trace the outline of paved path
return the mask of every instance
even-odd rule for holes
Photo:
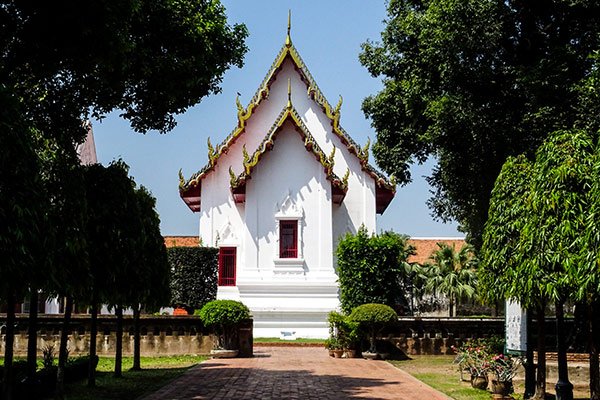
[[[408,374],[383,361],[369,361],[361,359],[336,359],[329,357],[325,349],[309,347],[254,347],[255,358],[219,359],[210,360],[190,369],[182,376],[153,394],[144,398],[144,400],[250,399],[255,400],[267,399],[314,400],[348,399],[375,399],[446,400],[448,397],[425,385]]]

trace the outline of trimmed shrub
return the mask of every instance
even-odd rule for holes
[[[414,254],[414,247],[407,244],[408,237],[391,232],[386,232],[379,235],[370,235],[362,225],[356,235],[348,234],[341,239],[336,250],[338,279],[340,286],[340,300],[342,309],[346,314],[359,305],[369,303],[380,303],[410,311],[409,302],[406,294],[411,294],[413,289],[413,279],[415,275],[413,268],[407,261],[409,256]]]
[[[371,303],[361,305],[353,309],[349,317],[350,320],[358,324],[363,332],[367,333],[370,344],[369,352],[376,352],[376,339],[377,333],[381,331],[386,325],[395,323],[398,319],[397,313],[389,306],[382,304],[375,304]]]
[[[218,348],[235,349],[237,346],[237,328],[240,323],[250,318],[250,310],[242,302],[231,300],[215,300],[207,303],[198,311],[194,314],[199,315],[204,325],[215,329],[218,336]]]
[[[216,299],[218,276],[218,249],[209,247],[173,247],[167,249],[168,260],[171,267],[170,287],[171,289],[171,305],[182,307],[190,312],[196,309],[200,309],[204,304]]]

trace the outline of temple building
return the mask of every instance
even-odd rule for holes
[[[213,146],[209,139],[207,164],[187,180],[180,174],[180,194],[183,200],[200,218],[200,243],[220,248],[218,298],[239,299],[251,309],[254,320],[254,335],[258,337],[278,337],[284,334],[302,337],[327,337],[327,313],[339,306],[338,289],[334,252],[339,238],[348,232],[355,233],[362,224],[371,232],[376,232],[376,213],[383,213],[395,194],[395,185],[369,163],[369,144],[359,147],[340,125],[342,97],[334,107],[326,100],[291,41],[288,22],[288,33],[284,44],[262,83],[246,108],[237,100],[237,123],[235,128],[220,144]]]

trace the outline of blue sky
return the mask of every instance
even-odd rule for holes
[[[339,95],[343,96],[341,123],[347,132],[362,146],[368,138],[375,139],[375,133],[361,110],[362,99],[382,88],[380,79],[372,78],[358,60],[361,44],[368,39],[378,41],[386,15],[384,2],[351,0],[339,1],[244,1],[229,0],[221,2],[225,5],[230,23],[245,23],[249,31],[248,46],[244,67],[231,69],[224,75],[221,94],[210,96],[177,118],[178,126],[168,134],[149,133],[142,135],[132,131],[127,123],[114,112],[102,121],[93,123],[98,159],[105,164],[120,157],[131,167],[130,172],[137,182],[149,188],[156,198],[163,235],[198,235],[198,215],[191,212],[178,196],[178,169],[182,169],[186,178],[201,168],[207,161],[207,136],[211,137],[212,143],[219,143],[236,125],[235,93],[240,92],[242,104],[247,104],[270,67],[285,40],[288,10],[292,11],[292,40],[322,91],[330,102],[336,103]],[[412,167],[414,182],[398,189],[396,196],[384,214],[378,217],[378,229],[391,230],[415,237],[454,237],[463,235],[456,230],[456,223],[444,224],[433,220],[426,205],[430,189],[423,177],[430,172],[434,162],[429,162],[424,165]]]

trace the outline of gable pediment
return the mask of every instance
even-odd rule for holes
[[[245,108],[236,97],[237,115],[237,125],[231,133],[218,145],[214,147],[208,140],[208,163],[199,171],[193,175],[186,181],[180,177],[180,195],[193,211],[199,211],[202,180],[213,171],[223,155],[227,153],[240,137],[246,133],[249,121],[263,101],[269,97],[272,85],[288,61],[292,64],[301,81],[306,85],[306,95],[321,109],[331,125],[331,131],[341,142],[348,152],[359,160],[360,168],[368,174],[375,182],[377,206],[377,212],[382,213],[395,195],[395,182],[389,180],[368,162],[369,155],[369,144],[361,148],[346,132],[340,125],[342,100],[341,96],[335,107],[328,102],[288,36],[271,67],[254,95]],[[243,167],[244,171],[239,175],[233,174],[231,181],[232,192],[236,202],[243,202],[245,197],[241,189],[251,174],[252,162],[258,162],[264,153],[272,148],[273,144],[272,140],[278,133],[276,125],[290,119],[296,126],[298,131],[305,137],[303,132],[308,130],[295,109],[293,114],[285,115],[285,108],[275,122],[273,127],[256,149],[247,149],[243,146],[244,152],[253,151],[252,157],[244,158]],[[316,157],[323,165],[329,179],[333,182],[343,180],[333,174],[323,162],[319,153],[323,153],[313,136],[309,135],[311,139],[305,144],[308,150],[316,149]],[[338,200],[340,196],[339,187],[336,191]]]

